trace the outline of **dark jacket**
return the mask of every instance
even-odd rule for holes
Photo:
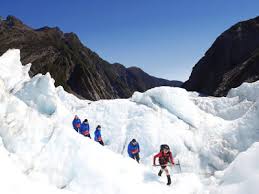
[[[140,151],[139,143],[135,143],[137,144],[135,146],[131,141],[128,146],[128,153],[130,157],[133,157],[134,155],[139,153]]]
[[[78,132],[80,132],[81,121],[78,117],[77,119],[75,118],[72,123],[74,129]]]
[[[94,140],[98,142],[101,141],[102,141],[101,132],[102,131],[96,128],[95,133],[94,131],[95,138],[94,136]]]
[[[90,127],[88,123],[87,122],[83,122],[80,127],[80,133],[84,135],[85,135],[85,136],[90,134]]]

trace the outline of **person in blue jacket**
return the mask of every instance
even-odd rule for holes
[[[80,128],[80,133],[85,136],[90,138],[91,140],[90,131],[90,127],[87,119],[85,119],[81,125]]]
[[[134,159],[139,163],[140,158],[139,155],[140,150],[139,143],[135,140],[137,139],[131,139],[133,140],[129,143],[128,147],[128,151],[129,157],[133,158]]]
[[[94,138],[95,141],[100,143],[100,144],[104,146],[104,145],[101,135],[101,127],[102,126],[98,125],[94,133],[95,137]]]
[[[76,114],[72,123],[74,129],[79,133],[80,133],[80,131],[81,121],[77,115]]]

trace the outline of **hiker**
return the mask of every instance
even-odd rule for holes
[[[154,156],[153,161],[153,165],[156,166],[155,161],[156,163],[156,158],[159,158],[159,163],[161,167],[160,172],[159,170],[158,176],[161,176],[163,172],[164,170],[165,172],[167,177],[168,183],[167,181],[167,185],[170,185],[171,183],[171,179],[168,168],[167,169],[168,163],[169,162],[173,165],[174,165],[174,161],[172,155],[172,154],[168,145],[164,144],[160,146],[160,152]]]
[[[90,138],[91,140],[90,131],[90,127],[87,119],[85,119],[81,125],[80,128],[80,133],[85,136]]]
[[[101,133],[101,127],[102,126],[98,125],[94,133],[95,137],[94,138],[95,141],[100,143],[100,144],[104,146],[104,144],[102,140]]]
[[[139,143],[135,140],[137,139],[131,139],[133,140],[129,143],[128,147],[128,151],[129,157],[130,157],[135,160],[139,163],[140,158],[139,155],[140,150],[139,145]]]
[[[80,133],[80,131],[81,121],[77,115],[76,114],[72,123],[74,129],[79,133]]]

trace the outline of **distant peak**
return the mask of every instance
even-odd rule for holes
[[[58,27],[53,27],[46,26],[36,29],[36,31],[56,31],[64,33],[59,29],[61,28]]]
[[[13,26],[18,24],[19,25],[23,25],[22,21],[15,17],[16,16],[9,15],[8,17],[7,15],[6,22],[7,22],[11,25]]]
[[[139,71],[143,72],[144,71],[140,68],[135,66],[132,66],[126,69],[134,71]]]

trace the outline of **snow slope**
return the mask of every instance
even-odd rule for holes
[[[218,180],[220,180],[220,186],[213,189],[212,188],[212,193],[215,194],[230,194],[228,193],[242,194],[246,193],[253,194],[257,194],[259,189],[258,181],[259,179],[259,174],[258,163],[259,155],[258,157],[259,147],[259,143],[257,142],[256,142],[245,152],[240,153],[236,159],[230,164],[228,168],[221,172],[216,173]]]
[[[254,171],[254,176],[247,182],[245,171],[234,170],[242,165],[242,155],[249,154],[249,158],[256,159],[257,146],[253,144],[259,140],[258,117],[259,82],[251,84],[244,84],[238,88],[231,90],[228,96],[223,98],[200,97],[195,93],[191,93],[179,88],[163,87],[152,89],[144,93],[135,92],[131,99],[103,100],[92,102],[79,99],[64,91],[62,87],[55,88],[54,81],[49,74],[43,75],[39,74],[30,79],[28,73],[30,65],[22,66],[20,61],[19,50],[10,50],[0,58],[0,135],[2,142],[0,146],[1,167],[8,173],[1,173],[0,178],[10,186],[0,191],[6,193],[32,193],[34,187],[40,187],[48,186],[44,193],[116,193],[179,193],[183,194],[232,193],[243,194],[246,187],[250,186],[252,194],[257,188],[254,182],[258,181],[257,171]],[[162,142],[170,145],[176,161],[181,160],[182,174],[177,166],[172,169],[173,187],[165,186],[165,177],[158,178],[156,174],[159,170],[151,166],[152,156],[159,151],[159,146]],[[102,126],[102,134],[106,146],[103,147],[93,141],[78,134],[72,129],[71,122],[76,113],[82,120],[86,118],[90,121],[92,138],[95,127],[99,124]],[[141,164],[139,165],[127,156],[127,145],[132,138],[136,138],[140,144],[141,154]],[[251,172],[258,167],[256,163],[252,163]],[[34,186],[31,188],[26,184],[17,184],[23,182],[29,183]],[[22,187],[15,192],[12,188]]]

